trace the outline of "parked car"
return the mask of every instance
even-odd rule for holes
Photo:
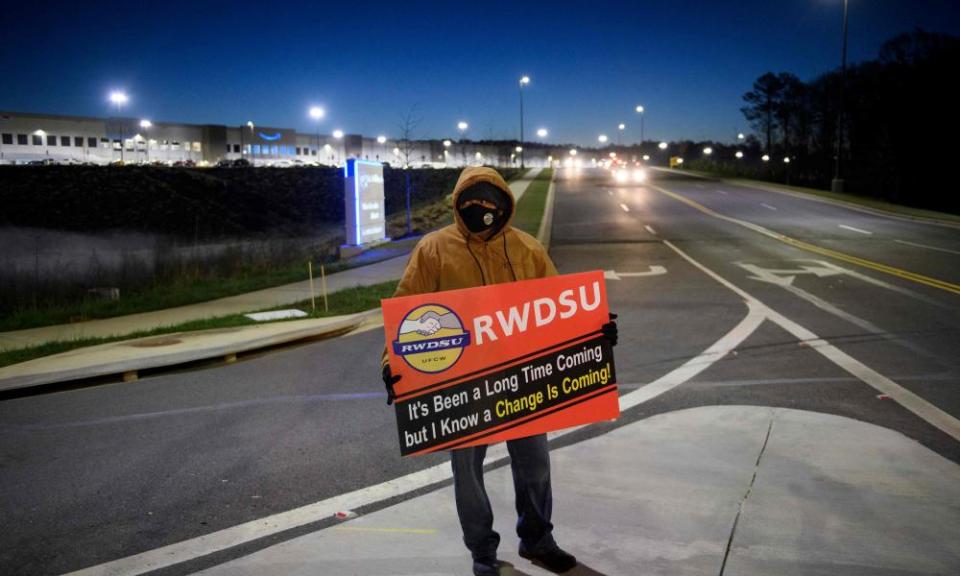
[[[233,166],[236,167],[250,167],[251,165],[250,161],[244,158],[240,158],[233,161]]]

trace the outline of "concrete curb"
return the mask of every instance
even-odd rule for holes
[[[17,364],[0,369],[0,392],[36,386],[121,374],[126,381],[136,380],[138,371],[148,369],[170,367],[202,360],[221,358],[228,362],[235,361],[237,354],[309,338],[336,336],[356,329],[370,317],[380,313],[378,309],[351,315],[331,318],[300,320],[241,327],[167,334],[122,341],[74,350]]]

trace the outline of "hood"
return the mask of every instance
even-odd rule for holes
[[[506,222],[488,241],[504,232],[511,225],[515,212],[515,199],[509,187],[501,175],[494,168],[484,167],[468,167],[462,171],[452,195],[454,218],[458,231],[467,238],[474,237],[480,238],[480,235],[471,233],[463,221],[457,208],[459,204],[459,197],[464,190],[480,182],[486,182],[493,185],[505,193],[508,199],[507,216]]]

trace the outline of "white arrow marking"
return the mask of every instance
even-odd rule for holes
[[[650,265],[648,271],[644,272],[617,272],[613,270],[605,270],[604,275],[605,279],[618,280],[629,277],[638,277],[662,275],[667,273],[667,269],[665,267],[657,265]]]
[[[628,212],[630,211],[628,206],[623,203],[621,203],[620,206],[623,211]]]

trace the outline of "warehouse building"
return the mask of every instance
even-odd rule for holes
[[[288,166],[312,164],[341,165],[350,157],[386,162],[392,165],[433,166],[461,166],[471,164],[512,165],[517,163],[516,152],[507,146],[425,140],[406,144],[354,134],[327,135],[298,133],[294,129],[254,125],[235,126],[157,122],[121,117],[102,118],[13,112],[0,112],[0,164],[18,164],[42,162],[108,164],[117,162],[132,163],[194,164],[200,166],[212,166],[223,160],[245,159],[258,166]],[[527,152],[526,165],[543,166],[548,160],[548,152],[542,150]]]

